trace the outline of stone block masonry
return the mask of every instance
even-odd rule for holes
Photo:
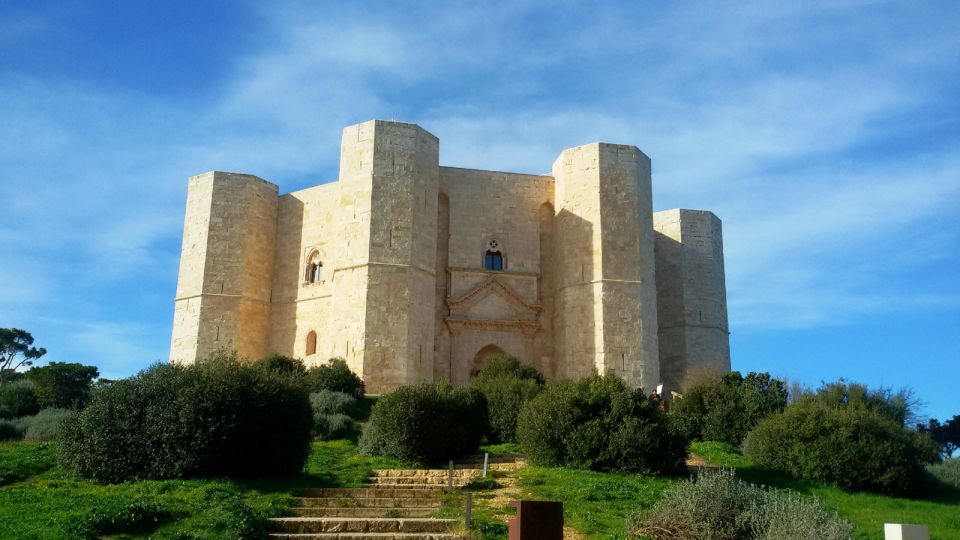
[[[438,139],[415,124],[371,121],[344,128],[338,180],[281,196],[276,186],[251,175],[213,172],[190,178],[170,360],[190,363],[221,349],[233,349],[250,360],[272,352],[302,358],[310,365],[342,356],[374,393],[417,382],[445,379],[464,385],[494,355],[509,353],[536,367],[549,378],[576,377],[595,371],[616,373],[634,385],[650,390],[662,381],[673,388],[692,367],[708,364],[724,370],[730,367],[720,221],[710,212],[680,210],[652,213],[650,159],[634,146],[596,143],[562,151],[548,176],[440,167]]]

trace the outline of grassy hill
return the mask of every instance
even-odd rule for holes
[[[262,523],[265,518],[283,514],[291,504],[289,492],[296,487],[314,486],[359,485],[372,469],[404,467],[394,460],[363,458],[350,441],[315,442],[305,471],[294,479],[149,481],[106,486],[65,478],[56,467],[54,446],[50,443],[0,442],[0,538],[86,538],[104,536],[166,538],[256,538],[262,534]],[[676,479],[651,476],[608,474],[568,469],[527,466],[511,473],[497,473],[501,488],[476,493],[475,529],[482,538],[506,538],[507,499],[520,496],[564,501],[566,524],[586,539],[628,538],[626,519],[653,506]],[[927,501],[846,492],[833,486],[819,486],[760,471],[734,449],[719,443],[696,443],[692,450],[711,465],[735,468],[744,479],[817,497],[857,527],[857,538],[881,539],[883,522],[925,523],[931,527],[931,538],[960,540],[960,498],[955,494],[932,494]],[[446,512],[455,516],[462,510],[462,496],[452,496]],[[515,446],[488,447],[491,452],[515,452]]]

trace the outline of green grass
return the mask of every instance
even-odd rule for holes
[[[628,538],[626,522],[629,517],[650,507],[659,500],[664,490],[673,483],[676,479],[662,477],[596,472],[562,468],[546,468],[527,466],[517,472],[519,488],[538,499],[563,501],[565,524],[569,525],[590,539],[601,539]]]
[[[735,468],[739,477],[749,482],[787,489],[818,498],[827,506],[856,526],[858,539],[883,540],[883,523],[899,523],[924,524],[929,526],[931,538],[950,540],[960,540],[960,496],[955,492],[931,489],[931,495],[925,500],[886,496],[868,493],[853,493],[831,485],[820,485],[764,470],[756,467],[736,449],[723,443],[711,442],[693,443],[691,451],[702,456],[713,465]]]
[[[268,478],[248,480],[221,479],[149,481],[111,485],[104,485],[67,478],[55,466],[54,444],[14,442],[0,444],[0,474],[14,482],[0,488],[0,538],[37,539],[94,538],[104,536],[192,539],[261,538],[265,519],[286,513],[291,505],[290,492],[297,487],[358,486],[374,468],[398,468],[406,465],[391,459],[361,457],[351,441],[314,442],[303,474],[292,478]]]
[[[481,446],[479,450],[479,454],[489,453],[493,456],[513,455],[520,454],[522,450],[519,444],[513,443],[503,443],[499,444],[490,444]]]
[[[56,453],[54,444],[39,442],[0,442],[0,486],[19,481],[46,471],[56,466]]]

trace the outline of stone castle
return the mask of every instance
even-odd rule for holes
[[[675,390],[688,370],[704,365],[729,370],[730,363],[721,222],[712,212],[680,209],[652,212],[650,159],[635,146],[595,143],[562,151],[546,176],[439,166],[439,139],[415,124],[374,120],[343,129],[339,180],[280,196],[278,186],[251,175],[213,171],[190,178],[170,358],[174,362],[191,362],[225,348],[251,359],[275,353],[302,358],[310,365],[341,356],[375,394],[405,384],[445,379],[463,385],[493,356],[508,353],[530,363],[549,378],[571,378],[597,372],[612,372],[649,391],[659,384]]]

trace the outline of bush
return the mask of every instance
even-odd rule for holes
[[[343,414],[326,414],[314,417],[314,426],[315,434],[323,440],[331,440],[349,438],[354,434],[354,421],[350,416]]]
[[[604,471],[645,472],[679,472],[684,470],[688,441],[669,426],[668,418],[644,394],[642,389],[631,390],[623,380],[614,375],[594,375],[577,381],[561,381],[548,385],[545,390],[526,404],[520,414],[517,425],[518,439],[531,463],[543,466],[563,466]]]
[[[56,440],[60,424],[71,415],[71,411],[67,409],[51,408],[41,410],[37,415],[18,419],[25,428],[24,439],[35,441],[52,441]]]
[[[273,354],[255,361],[254,365],[260,368],[283,374],[295,376],[302,376],[306,374],[306,368],[302,360],[275,354]]]
[[[35,392],[35,384],[27,380],[19,380],[12,382],[8,382],[0,386],[0,419],[10,419],[20,417],[33,415],[40,411],[40,407]]]
[[[32,368],[26,372],[26,378],[34,382],[38,403],[41,408],[76,408],[83,407],[89,399],[93,381],[100,374],[95,366],[87,366],[77,363],[52,362],[45,366]]]
[[[486,398],[489,414],[489,429],[487,434],[491,442],[515,442],[517,419],[524,403],[536,396],[543,388],[543,376],[533,367],[523,365],[518,359],[508,356],[502,356],[490,360],[486,367],[479,372],[473,384]]]
[[[357,400],[353,397],[345,393],[326,390],[311,393],[309,397],[311,406],[314,416],[329,415],[335,414],[350,415],[356,413]]]
[[[373,408],[369,422],[360,439],[359,447],[363,454],[385,456],[409,462],[427,465],[439,464],[447,460],[476,450],[487,427],[487,410],[483,395],[474,388],[456,388],[446,383],[435,384],[424,383],[419,385],[402,387],[380,398]]]
[[[766,489],[737,480],[733,471],[722,469],[718,471],[701,471],[699,477],[679,483],[667,491],[646,518],[635,519],[635,533],[660,539],[693,538],[700,540],[751,540],[757,538],[773,540],[805,539],[846,540],[853,536],[853,526],[822,506],[818,500],[805,498],[793,493]]]
[[[926,469],[928,473],[941,483],[951,487],[956,490],[960,490],[960,458],[952,458],[939,463],[928,465]]]
[[[24,428],[20,422],[6,419],[0,419],[0,441],[11,440],[18,440],[23,438],[24,432]]]
[[[326,364],[310,368],[306,373],[306,383],[309,392],[318,392],[324,390],[344,393],[352,396],[357,399],[363,398],[365,391],[364,381],[351,370],[342,358],[333,358]]]
[[[681,396],[671,402],[671,415],[679,428],[691,439],[717,441],[739,446],[750,430],[762,419],[772,414],[783,410],[787,403],[787,394],[784,382],[773,378],[767,373],[749,373],[745,379],[736,371],[720,376],[706,376],[692,383]]]
[[[859,409],[872,412],[903,426],[914,420],[914,410],[918,403],[909,390],[902,390],[895,392],[887,388],[870,389],[864,385],[840,379],[836,382],[823,384],[811,397],[817,402],[825,406],[834,408],[839,407],[850,409]]]
[[[60,467],[76,476],[105,483],[147,479],[184,478],[211,476],[243,476],[300,473],[308,454],[312,419],[308,397],[302,387],[289,377],[253,366],[238,363],[234,357],[217,357],[188,366],[157,364],[131,378],[114,382],[97,390],[87,408],[74,414],[61,427],[58,439]]]
[[[796,477],[819,482],[833,482],[846,489],[861,490],[897,495],[915,491],[920,485],[924,464],[932,461],[937,455],[936,445],[926,436],[905,428],[890,418],[861,407],[831,407],[811,396],[794,403],[784,411],[761,421],[745,440],[743,451],[759,465],[790,474]]]

